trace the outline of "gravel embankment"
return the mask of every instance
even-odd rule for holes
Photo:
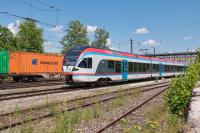
[[[88,122],[79,123],[77,127],[76,128],[75,132],[82,133],[86,133],[84,132],[91,133],[92,133],[96,131],[100,128],[121,115],[125,112],[136,106],[150,97],[154,94],[162,89],[161,88],[159,89],[148,91],[143,93],[125,97],[124,100],[122,98],[123,105],[115,109],[116,108],[109,110],[111,109],[109,109],[112,104],[112,102],[111,101],[101,104],[101,107],[100,112],[101,110],[100,116],[99,118],[87,121]],[[34,132],[41,132],[47,129],[48,126],[48,129],[52,129],[56,128],[52,125],[56,125],[55,121],[51,118],[46,118],[48,119],[44,119],[39,122],[35,122],[31,125],[34,125]],[[116,128],[115,129],[115,125],[112,129],[109,129],[109,132],[117,131],[118,133],[118,129],[120,132],[120,129]],[[94,108],[92,105],[91,107],[87,107],[92,109]],[[138,117],[135,121],[139,121]],[[82,113],[81,111],[80,113]],[[116,127],[118,127],[117,125]],[[146,109],[146,106],[145,107]]]
[[[21,110],[26,109],[32,108],[34,107],[43,106],[47,104],[47,100],[49,104],[50,103],[56,103],[64,101],[66,101],[74,99],[78,97],[84,97],[96,94],[97,93],[108,92],[117,90],[130,88],[137,87],[143,85],[147,85],[154,84],[157,82],[153,81],[146,81],[148,82],[144,82],[128,84],[111,87],[104,87],[92,89],[84,90],[80,90],[69,92],[65,92],[57,94],[51,94],[39,96],[30,97],[3,101],[0,102],[0,114],[2,114],[16,111],[16,108]],[[161,82],[163,81],[158,81]]]
[[[110,122],[117,118],[126,112],[135,107],[141,103],[146,100],[159,91],[163,90],[161,89],[155,89],[157,90],[153,90],[145,92],[140,95],[135,97],[131,97],[126,101],[125,102],[123,106],[114,110],[110,112],[107,112],[106,109],[103,113],[102,111],[102,116],[98,119],[96,119],[86,124],[81,125],[77,127],[76,132],[82,132],[93,133],[102,127],[106,125]],[[110,130],[107,132],[113,132],[118,131],[113,129],[114,130]],[[136,119],[135,119],[136,121],[138,120]]]

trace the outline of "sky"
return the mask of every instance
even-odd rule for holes
[[[20,16],[33,18],[48,24],[54,25],[57,27],[51,27],[37,22],[38,27],[43,28],[43,32],[45,41],[44,46],[46,52],[57,53],[61,51],[62,46],[59,42],[64,35],[70,21],[73,20],[80,20],[88,30],[88,36],[92,41],[94,38],[94,32],[97,27],[106,29],[110,34],[107,45],[109,45],[112,49],[125,52],[130,52],[130,39],[133,39],[133,53],[142,54],[141,49],[148,49],[148,53],[152,53],[155,46],[157,54],[158,53],[192,51],[196,50],[200,45],[200,0],[1,0],[0,8],[0,12],[8,12],[8,13]],[[0,25],[7,26],[15,35],[19,31],[18,26],[24,20],[2,14],[0,14]]]

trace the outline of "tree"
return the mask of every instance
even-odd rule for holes
[[[200,63],[200,47],[196,50],[197,56],[196,57],[196,61]]]
[[[0,50],[9,50],[13,51],[18,49],[17,48],[16,39],[13,34],[8,28],[4,27],[3,28],[0,24]]]
[[[43,31],[42,29],[37,27],[35,22],[31,21],[25,21],[21,23],[19,27],[19,32],[17,34],[17,41],[19,49],[19,50],[23,51],[34,52],[42,52],[40,53],[44,52],[43,45],[44,40],[43,37]]]
[[[109,31],[108,33],[105,29],[97,28],[95,31],[95,39],[92,43],[92,46],[99,48],[104,48],[109,49],[109,46],[107,46],[107,40],[109,37]]]
[[[80,45],[85,45],[85,46],[89,45],[89,40],[87,36],[87,30],[85,26],[84,28],[84,25],[78,20],[74,20],[76,21],[71,21],[68,26],[68,29],[66,30],[66,34],[62,39],[60,42],[63,46],[63,50],[62,53],[63,53],[67,50],[73,47],[82,44]]]

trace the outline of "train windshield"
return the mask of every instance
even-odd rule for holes
[[[65,56],[64,60],[63,65],[68,66],[74,66],[76,62],[77,59],[82,52],[86,47],[84,46],[77,46],[73,48],[68,51]]]

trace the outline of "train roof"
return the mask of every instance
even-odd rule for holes
[[[131,58],[131,57],[133,58],[137,58],[149,60],[151,58],[152,61],[160,61],[165,62],[176,63],[185,64],[185,62],[176,61],[174,60],[164,59],[151,57],[145,56],[134,54],[123,52],[118,51],[114,50],[106,49],[98,48],[90,46],[85,46],[79,45],[73,48],[75,50],[80,50],[81,54],[88,52],[95,52],[99,53],[110,54],[119,56],[123,56]]]

